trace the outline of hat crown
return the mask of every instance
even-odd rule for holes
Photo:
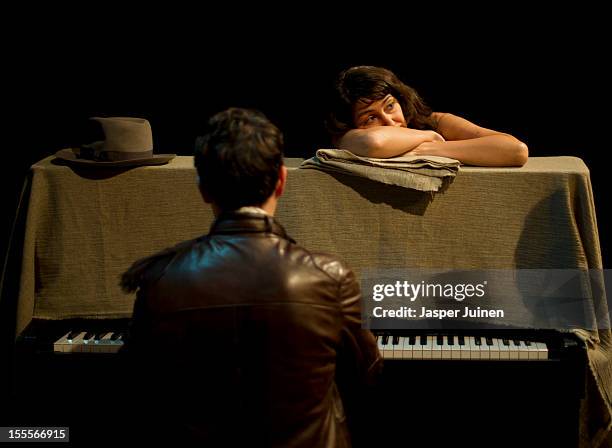
[[[128,117],[90,117],[90,120],[98,122],[102,128],[105,139],[82,145],[77,148],[68,148],[57,151],[55,156],[71,164],[80,166],[99,167],[128,167],[165,164],[174,158],[177,154],[153,154],[153,142],[151,126],[148,120],[142,118]]]
[[[103,151],[124,152],[138,152],[153,151],[153,145],[152,132],[150,124],[146,119],[130,117],[92,117],[91,119],[100,123],[103,129],[105,139],[101,148]]]

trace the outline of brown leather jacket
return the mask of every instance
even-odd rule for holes
[[[306,447],[351,446],[341,394],[351,402],[380,370],[381,360],[372,333],[361,329],[359,285],[352,271],[334,256],[312,253],[297,245],[276,220],[263,214],[230,213],[220,216],[213,224],[209,234],[137,262],[123,275],[122,284],[128,290],[139,289],[135,305],[132,328],[124,350],[138,370],[134,376],[143,409],[165,423],[175,422],[176,434],[188,434],[188,439],[228,446],[236,442],[259,446]]]

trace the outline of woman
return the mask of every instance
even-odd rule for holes
[[[326,124],[335,146],[361,156],[383,158],[399,156],[403,154],[444,156],[458,160],[465,164],[484,166],[523,166],[528,158],[528,146],[511,135],[480,127],[461,117],[448,113],[433,112],[421,99],[415,90],[401,82],[390,70],[369,66],[359,66],[347,69],[338,75],[331,113]]]

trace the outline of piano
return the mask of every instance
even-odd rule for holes
[[[580,401],[585,396],[586,350],[583,342],[571,333],[562,333],[552,330],[447,330],[438,328],[429,330],[394,330],[374,331],[384,363],[383,371],[377,385],[367,392],[361,404],[357,403],[352,420],[352,431],[358,439],[356,446],[421,446],[425,447],[450,446],[577,447]],[[371,419],[377,421],[373,429]]]
[[[58,353],[117,353],[123,345],[124,332],[102,330],[97,332],[91,331],[87,331],[71,330],[53,343],[53,352]]]
[[[17,425],[70,426],[70,440],[78,446],[102,444],[112,446],[132,436],[129,429],[134,420],[126,417],[133,407],[128,400],[127,380],[129,373],[125,360],[119,353],[129,325],[129,319],[70,319],[53,321],[34,319],[17,338],[15,348],[13,383],[14,396],[12,402],[11,419]]]
[[[584,344],[572,334],[553,331],[494,330],[486,331],[433,329],[429,330],[394,330],[374,331],[384,362],[383,372],[376,386],[363,395],[361,403],[346,403],[356,446],[445,446],[449,444],[473,446],[535,446],[576,447],[578,443],[578,411],[584,392],[586,357]],[[58,408],[73,415],[76,426],[83,434],[96,433],[93,421],[74,413],[74,409],[94,407],[99,412],[117,413],[125,405],[122,373],[126,372],[124,361],[118,353],[126,334],[129,320],[72,320],[61,321],[33,321],[17,340],[18,373],[16,377],[21,393],[30,397],[40,415],[58,415]],[[62,390],[62,404],[55,398],[59,386]]]
[[[378,347],[384,359],[410,359],[415,360],[420,359],[445,360],[539,360],[548,359],[548,349],[546,343],[525,341],[519,339],[483,337],[479,336],[447,335],[438,334],[434,335],[391,336],[385,335],[377,337]]]
[[[88,319],[46,320],[34,319],[17,339],[17,353],[21,355],[30,355],[47,356],[51,354],[113,354],[118,352],[124,342],[129,324],[129,319]]]

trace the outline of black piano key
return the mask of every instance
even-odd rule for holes
[[[427,339],[425,335],[421,335],[420,338],[420,345],[425,346],[427,343]]]
[[[487,347],[488,346],[492,346],[493,344],[492,339],[491,337],[487,337],[485,339]]]
[[[86,341],[88,341],[93,338],[95,334],[92,332],[88,331],[84,336],[83,340]]]
[[[519,345],[520,347],[520,341],[518,340],[513,340],[513,345],[518,347]]]
[[[475,341],[475,345],[479,346],[482,345],[481,337],[477,336],[474,337]]]
[[[409,345],[416,345],[416,336],[412,335],[413,336],[409,336]]]
[[[452,335],[450,335],[447,337],[448,341],[448,345],[455,345],[454,342],[454,336]]]
[[[109,331],[99,331],[101,332],[97,332],[94,337],[94,341],[98,341],[104,337],[108,332]]]
[[[531,346],[532,345],[530,341],[525,341],[525,345],[527,346]]]
[[[114,332],[111,336],[110,340],[111,339],[113,341],[122,340],[123,338],[123,333],[119,332]]]
[[[505,346],[509,346],[510,344],[509,345],[509,340],[507,339],[502,339],[502,344]]]
[[[382,338],[382,341],[383,345],[387,345],[388,344],[389,336],[388,334],[384,334]]]
[[[436,345],[441,345],[439,346],[443,345],[443,336],[441,335],[437,335],[436,338]]]
[[[458,343],[460,346],[464,346],[465,344],[465,338],[462,334],[461,336],[458,336]]]
[[[68,335],[67,339],[71,341],[73,339],[81,333],[81,331],[77,330],[71,330],[69,334]]]
[[[394,335],[392,339],[392,345],[398,345],[399,343],[399,336],[395,335]]]

